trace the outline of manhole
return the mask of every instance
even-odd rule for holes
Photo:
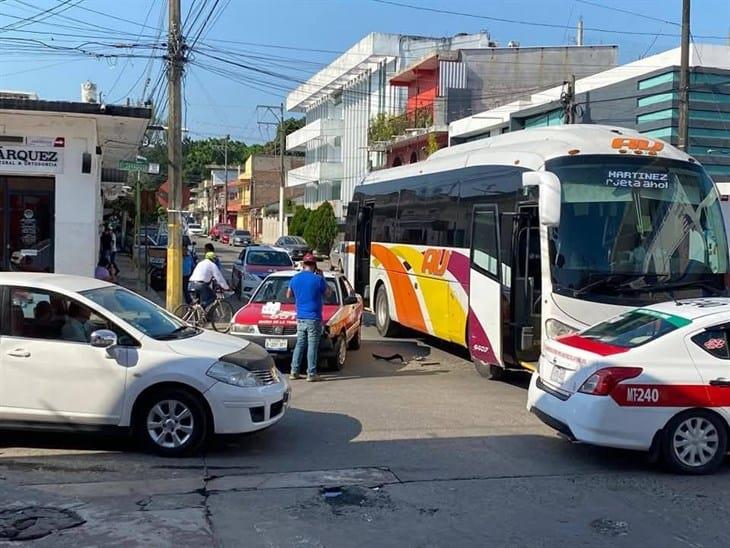
[[[0,540],[13,540],[17,541],[38,539],[47,536],[54,532],[79,526],[86,522],[79,515],[70,510],[48,507],[29,506],[21,508],[0,510]]]

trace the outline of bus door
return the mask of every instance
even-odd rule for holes
[[[540,226],[539,222],[538,209],[536,203],[518,206],[513,235],[513,245],[511,294],[514,355],[520,364],[533,369],[540,356],[541,327],[541,297]]]
[[[369,298],[370,258],[370,249],[372,229],[373,205],[372,203],[361,204],[357,216],[357,221],[355,245],[355,271],[354,280],[356,292],[363,296],[367,302]]]
[[[470,311],[467,326],[467,344],[472,358],[478,366],[483,365],[491,368],[503,364],[501,356],[502,350],[502,297],[501,284],[502,272],[499,245],[499,214],[495,205],[491,204],[474,205],[472,213],[471,232],[469,306]]]

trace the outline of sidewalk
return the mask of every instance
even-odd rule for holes
[[[136,268],[135,268],[129,255],[118,253],[116,256],[116,262],[120,270],[118,281],[119,285],[136,292],[142,296],[163,307],[165,306],[165,296],[149,288],[145,291],[144,282],[137,279],[138,273]]]

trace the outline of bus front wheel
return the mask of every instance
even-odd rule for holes
[[[389,306],[387,292],[384,285],[380,285],[376,291],[375,304],[376,327],[380,335],[384,337],[390,337],[396,335],[397,327],[395,322],[391,320],[389,313]]]

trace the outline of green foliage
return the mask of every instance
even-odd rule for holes
[[[428,135],[425,150],[427,156],[431,155],[439,149],[439,145],[435,136],[433,133]]]
[[[304,232],[303,236],[312,247],[318,251],[326,254],[330,249],[337,233],[337,222],[332,205],[328,202],[323,202],[318,208],[310,213]]]
[[[289,225],[289,234],[295,236],[303,236],[312,211],[301,205],[297,205],[294,209],[294,214]]]
[[[423,108],[411,112],[397,115],[390,115],[383,113],[378,114],[371,122],[369,130],[369,143],[388,141],[392,139],[396,136],[404,134],[408,128],[425,128],[433,125],[433,114],[431,109]]]

